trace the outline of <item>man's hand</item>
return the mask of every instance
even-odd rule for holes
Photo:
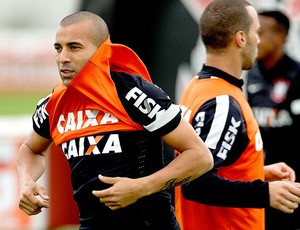
[[[293,213],[294,209],[298,208],[298,206],[300,202],[300,183],[298,183],[287,181],[274,181],[269,183],[270,205],[272,207],[282,211],[285,213]]]
[[[290,181],[295,181],[296,177],[295,175],[295,171],[285,163],[284,162],[280,162],[278,163],[277,163],[265,166],[264,167],[265,180],[270,182],[271,181],[281,180]]]
[[[112,210],[116,210],[120,208],[123,208],[135,202],[144,195],[141,193],[143,186],[140,182],[139,184],[140,179],[133,179],[122,177],[108,177],[100,175],[99,176],[99,180],[103,182],[104,183],[112,185],[112,186],[106,189],[102,190],[97,190],[92,191],[93,195],[94,195],[99,198],[99,200]]]
[[[41,212],[43,207],[44,208],[49,208],[49,203],[48,205],[49,198],[45,191],[45,189],[40,185],[34,182],[29,182],[31,183],[26,183],[20,187],[20,191],[19,208],[24,211],[27,215],[35,215]]]

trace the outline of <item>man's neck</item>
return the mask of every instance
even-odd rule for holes
[[[258,60],[263,66],[266,70],[268,70],[272,69],[277,65],[284,55],[284,52],[281,50],[277,52],[274,52],[271,54],[267,56],[261,60]]]
[[[236,56],[235,58],[233,53],[230,57],[228,55],[224,54],[225,55],[215,54],[207,54],[205,65],[214,67],[219,69],[229,74],[238,79],[242,78],[241,77],[242,70],[241,68],[242,64]]]

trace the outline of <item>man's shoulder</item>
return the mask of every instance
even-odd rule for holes
[[[51,92],[50,94],[49,94],[45,97],[40,99],[37,104],[37,107],[40,107],[46,105],[50,98],[51,98],[52,94]]]

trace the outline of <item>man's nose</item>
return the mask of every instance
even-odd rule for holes
[[[62,63],[70,62],[70,57],[69,53],[66,49],[62,49],[59,55],[59,62]]]

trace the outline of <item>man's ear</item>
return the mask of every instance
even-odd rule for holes
[[[244,31],[238,31],[235,35],[235,41],[237,46],[241,48],[245,47],[247,40],[246,35]]]

